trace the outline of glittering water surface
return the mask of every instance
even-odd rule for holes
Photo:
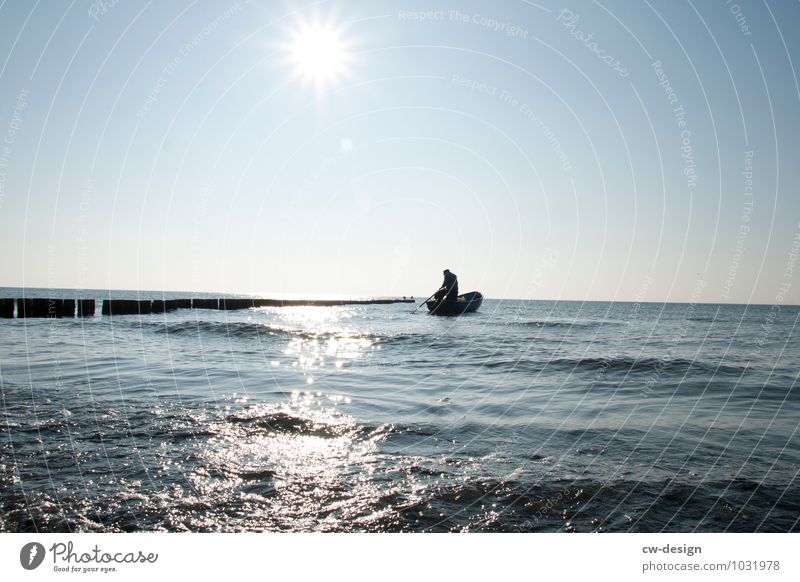
[[[81,320],[0,320],[0,530],[8,531],[797,531],[800,508],[797,376],[800,368],[796,307],[487,301],[478,313],[455,318],[434,318],[406,304],[335,307],[270,308],[242,311],[179,310],[165,315],[98,317]]]

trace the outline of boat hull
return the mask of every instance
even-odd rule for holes
[[[434,300],[427,301],[426,304],[431,315],[450,316],[460,315],[466,313],[474,312],[481,306],[483,295],[479,292],[472,292],[457,296],[459,297],[455,300],[433,301]]]

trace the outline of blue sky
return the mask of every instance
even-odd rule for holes
[[[795,265],[800,228],[798,47],[791,25],[800,20],[797,2],[484,2],[96,2],[3,2],[0,9],[0,284],[14,286],[187,290],[278,294],[427,295],[437,287],[445,266],[459,274],[462,290],[480,289],[489,297],[548,299],[800,303],[800,267]]]

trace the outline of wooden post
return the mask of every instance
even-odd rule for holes
[[[47,312],[46,316],[49,318],[62,318],[62,304],[60,300],[56,299],[46,299],[47,305]]]
[[[77,302],[77,317],[87,317],[94,316],[95,312],[95,299],[79,299]]]
[[[23,318],[43,318],[50,317],[50,299],[32,298],[19,298],[17,301],[17,307],[18,317]]]
[[[62,313],[62,317],[71,318],[75,317],[75,299],[61,299]]]
[[[102,315],[122,315],[145,314],[151,313],[152,309],[150,300],[139,301],[137,300],[110,299],[103,300]]]
[[[224,310],[234,310],[247,309],[254,306],[254,300],[251,298],[223,298],[219,300],[219,309]]]
[[[14,318],[15,301],[12,297],[9,299],[0,299],[0,318]]]
[[[178,308],[178,300],[153,300],[152,305],[152,313],[163,313],[173,311]]]

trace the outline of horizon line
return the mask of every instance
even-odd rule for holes
[[[176,290],[107,288],[101,287],[43,287],[0,285],[0,288],[13,289],[57,290],[64,291],[92,290],[114,292],[131,292],[153,294],[173,294],[178,293],[211,295],[217,293],[224,295],[244,296],[262,299],[293,300],[339,300],[408,298],[413,299],[421,295],[364,295],[327,293],[315,293],[259,292],[213,291],[198,291]],[[753,302],[746,303],[725,301],[715,302],[710,301],[662,300],[602,299],[527,298],[511,297],[493,297],[484,295],[485,299],[501,301],[538,301],[584,303],[590,302],[603,303],[618,303],[707,305],[754,306],[775,306],[800,307],[800,303],[791,303],[775,302],[771,303]]]

